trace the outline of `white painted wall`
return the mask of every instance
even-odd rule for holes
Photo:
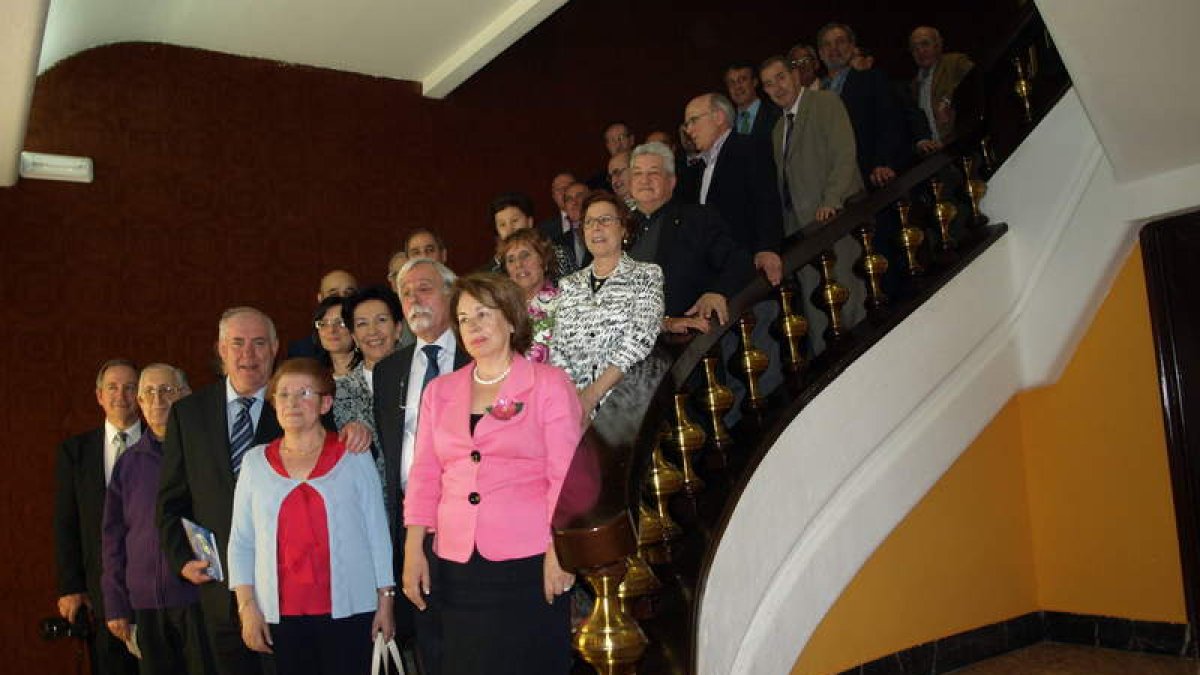
[[[1009,223],[1010,233],[843,374],[798,417],[775,444],[745,490],[717,551],[704,593],[699,621],[699,673],[787,673],[821,619],[872,552],[1017,391],[1055,382],[1085,331],[1144,221],[1200,205],[1200,164],[1124,184],[1118,183],[1078,97],[1070,91],[991,181],[983,208],[994,220]]]

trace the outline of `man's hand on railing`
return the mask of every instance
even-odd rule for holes
[[[931,139],[923,139],[925,140],[918,141],[916,145],[918,151],[922,154],[931,154],[942,149],[942,144],[938,141]]]
[[[685,312],[685,316],[707,320],[715,313],[718,324],[724,324],[728,318],[727,299],[719,293],[709,292],[701,295],[693,306]],[[707,332],[707,327],[701,332]]]
[[[871,183],[877,187],[882,187],[896,178],[896,174],[894,170],[887,166],[877,166],[871,171],[870,178]]]
[[[754,260],[754,264],[755,268],[763,272],[772,286],[778,286],[782,278],[782,261],[779,255],[772,251],[766,250],[755,253]]]
[[[832,219],[837,213],[839,209],[832,207],[825,206],[821,207],[818,207],[815,213],[815,220],[819,223],[824,223]]]

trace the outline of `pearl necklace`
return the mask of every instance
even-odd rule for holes
[[[512,367],[510,362],[509,366],[495,378],[489,379],[480,378],[478,367],[474,368],[472,372],[472,376],[475,382],[482,385],[493,385],[498,383],[505,379],[510,372]]]

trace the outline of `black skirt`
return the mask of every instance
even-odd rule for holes
[[[465,564],[437,558],[435,596],[440,588],[438,606],[442,637],[442,675],[566,675],[571,667],[569,614],[570,594],[559,595],[552,605],[546,603],[543,591],[543,555],[504,561],[488,561],[475,551]]]

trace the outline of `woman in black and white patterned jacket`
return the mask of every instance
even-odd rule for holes
[[[593,258],[592,264],[560,280],[560,295],[551,355],[552,363],[564,369],[578,388],[586,422],[628,370],[647,357],[655,343],[661,326],[664,308],[662,271],[658,265],[636,261],[623,253],[622,244],[632,223],[628,209],[611,193],[597,190],[584,201],[582,222],[584,241]]]

